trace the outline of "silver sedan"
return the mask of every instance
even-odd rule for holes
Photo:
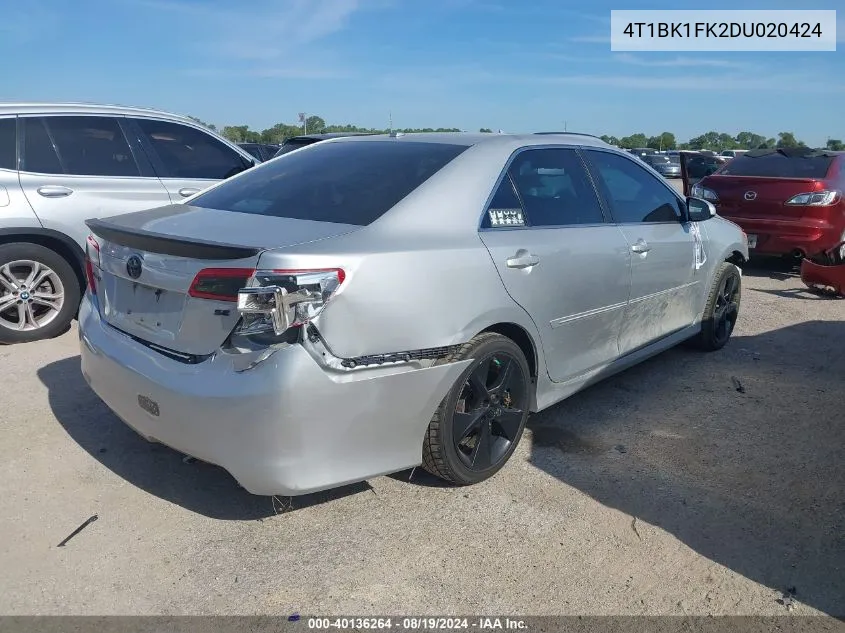
[[[587,135],[398,134],[334,139],[287,153],[177,204],[88,222],[87,289],[79,314],[82,370],[90,386],[123,421],[145,437],[226,469],[254,494],[304,494],[420,465],[446,481],[468,485],[489,478],[506,463],[521,438],[527,417],[612,374],[687,340],[703,350],[718,350],[729,341],[740,306],[741,264],[749,258],[745,236],[736,225],[717,216],[709,201],[682,198],[653,170],[632,156]]]

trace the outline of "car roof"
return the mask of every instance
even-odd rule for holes
[[[396,142],[422,142],[471,146],[481,145],[488,146],[513,146],[514,148],[526,146],[541,146],[553,144],[559,144],[581,146],[590,146],[620,150],[592,135],[571,133],[534,133],[516,134],[494,133],[446,132],[423,132],[419,133],[403,133],[366,135],[337,137],[326,142],[370,142],[390,140]]]
[[[373,135],[377,133],[370,133],[362,132],[364,133],[348,132],[337,132],[333,133],[324,133],[306,134],[290,137],[284,142],[302,140],[313,140],[317,141],[350,136],[362,136]]]
[[[197,124],[197,122],[189,117],[152,108],[120,105],[79,102],[0,102],[0,116],[7,115],[34,114],[96,114],[142,116],[153,116],[188,123]]]

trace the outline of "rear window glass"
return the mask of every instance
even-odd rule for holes
[[[367,225],[376,220],[467,148],[461,145],[406,141],[320,142],[305,150],[280,160],[260,165],[239,177],[195,198],[192,202],[193,206],[270,216],[360,225]]]
[[[833,160],[833,156],[786,156],[781,153],[773,153],[764,156],[752,157],[741,155],[728,162],[719,173],[724,175],[747,176],[759,176],[793,178],[825,178]]]
[[[279,156],[290,152],[305,146],[313,144],[319,141],[315,140],[305,139],[307,140],[288,141],[284,142],[275,155],[275,156]]]

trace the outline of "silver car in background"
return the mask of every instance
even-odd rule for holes
[[[0,344],[20,343],[53,337],[66,331],[77,311],[84,284],[84,248],[88,230],[84,222],[89,218],[142,210],[180,201],[256,163],[251,155],[189,118],[143,108],[86,104],[0,103]]]
[[[681,178],[680,158],[676,155],[658,154],[652,154],[642,157],[642,160],[656,171],[662,176],[666,178]]]
[[[585,387],[685,340],[712,351],[727,343],[739,313],[742,263],[749,257],[744,234],[704,200],[684,199],[637,158],[586,135],[399,134],[332,139],[277,158],[215,186],[183,204],[89,222],[88,288],[80,310],[81,367],[86,381],[108,406],[140,435],[227,469],[247,491],[261,495],[309,493],[420,465],[447,481],[466,485],[489,478],[505,464],[521,437],[529,412],[542,410]]]

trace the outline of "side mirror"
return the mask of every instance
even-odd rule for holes
[[[699,222],[704,221],[716,216],[716,210],[714,205],[710,202],[701,198],[689,197],[687,198],[688,220],[691,222]]]

